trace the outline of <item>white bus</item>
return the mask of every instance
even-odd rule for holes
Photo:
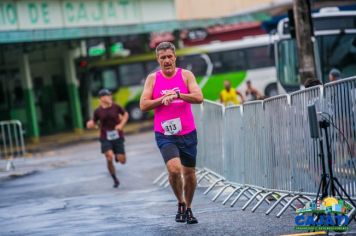
[[[206,99],[217,101],[220,93],[223,88],[223,84],[224,80],[230,80],[233,88],[237,88],[240,92],[244,93],[246,86],[246,81],[250,80],[253,86],[266,96],[272,96],[277,94],[277,80],[272,39],[267,34],[262,36],[250,37],[240,40],[225,42],[219,42],[192,47],[183,48],[176,51],[177,57],[177,66],[191,70],[194,73]],[[154,52],[145,54],[129,56],[122,58],[118,58],[102,59],[89,62],[87,71],[90,75],[83,78],[89,77],[91,82],[92,100],[92,108],[98,105],[95,97],[99,89],[103,87],[112,90],[115,101],[125,107],[130,114],[131,119],[136,120],[141,120],[144,116],[139,107],[139,98],[143,88],[143,81],[149,73],[157,69],[158,65],[156,61]]]

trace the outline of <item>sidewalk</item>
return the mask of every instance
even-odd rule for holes
[[[66,156],[59,152],[60,148],[73,146],[74,147],[81,144],[98,140],[99,134],[99,130],[86,130],[80,134],[72,132],[64,133],[41,137],[39,143],[35,144],[32,143],[26,144],[26,154],[24,157],[16,158],[13,161],[15,168],[14,170],[6,171],[8,160],[0,159],[0,181],[27,176],[44,170],[54,168],[63,165],[68,161]],[[153,125],[153,121],[146,121],[139,123],[132,123],[127,125],[124,131],[126,135],[131,135],[146,131],[152,130]]]
[[[84,130],[83,133],[79,133],[69,132],[46,136],[41,137],[39,143],[26,143],[26,151],[28,154],[28,156],[32,156],[34,154],[49,151],[56,148],[70,145],[74,145],[79,143],[97,140],[99,136],[99,129],[93,130]],[[126,135],[139,133],[145,131],[151,130],[153,126],[153,121],[149,120],[150,121],[143,121],[139,123],[130,123],[125,127],[124,131]]]

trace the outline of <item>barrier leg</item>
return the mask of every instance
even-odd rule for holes
[[[247,203],[242,207],[242,210],[245,210],[257,196],[258,195],[262,193],[263,191],[264,190],[260,190],[258,191],[251,197],[249,201],[245,202]]]
[[[285,200],[283,199],[290,196],[290,194],[286,194],[282,196],[266,211],[266,213],[264,214],[268,215],[273,211],[275,207],[277,207],[280,203],[281,205],[282,200]]]
[[[214,203],[220,195],[229,187],[231,187],[231,185],[229,184],[227,185],[226,185],[216,194],[212,200]]]
[[[243,189],[233,201],[230,206],[233,207],[241,196],[248,190],[249,190],[250,187],[247,187]]]
[[[162,172],[164,173],[160,173],[162,174],[158,176],[153,182],[153,184],[155,184],[159,182],[164,176],[168,175],[168,173],[166,172]]]
[[[209,174],[209,172],[205,172],[205,173],[201,175],[199,179],[197,180],[197,184],[199,184],[202,180],[203,178]]]
[[[196,177],[198,178],[199,175],[205,172],[205,170],[203,169],[200,169],[196,170]]]
[[[248,193],[252,194],[250,195],[252,196],[255,194],[250,190],[248,190]],[[269,205],[270,205],[270,201],[267,199],[265,199],[266,203]],[[257,198],[256,196],[257,200],[261,200],[260,199],[257,194]],[[257,192],[258,191],[260,191],[253,188],[252,189]],[[249,198],[248,196],[247,198]]]
[[[169,181],[167,181],[163,187],[166,188],[170,185]]]
[[[289,206],[291,206],[292,203],[297,199],[302,197],[304,196],[299,195],[295,195],[297,196],[292,197],[289,201],[280,211],[276,216],[278,218],[286,211]]]
[[[235,194],[235,192],[239,191],[242,187],[242,186],[235,188],[227,197],[222,203],[222,205],[225,205],[230,198]]]
[[[225,179],[219,179],[214,182],[213,183],[204,193],[206,196],[216,185],[217,184]]]
[[[169,177],[167,173],[167,177],[163,179],[159,185],[160,186],[164,186],[168,181],[169,183]]]
[[[350,224],[352,220],[355,215],[354,215],[356,211],[356,210],[354,207],[347,215],[349,219],[349,222],[348,223]],[[345,223],[344,220],[340,223],[343,224]],[[355,220],[356,222],[356,219]]]
[[[258,207],[262,204],[265,199],[271,195],[273,196],[274,192],[270,192],[266,194],[258,201],[258,202],[252,209],[251,211],[254,212],[256,211]]]

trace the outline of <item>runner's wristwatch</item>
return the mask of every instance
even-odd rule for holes
[[[178,99],[179,97],[180,99],[180,92],[179,91],[175,91]]]

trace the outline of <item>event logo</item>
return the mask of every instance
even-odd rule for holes
[[[333,197],[327,197],[323,199],[313,200],[309,202],[303,207],[296,210],[297,215],[295,218],[295,230],[325,230],[340,231],[344,231],[348,230],[348,226],[349,219],[347,213],[351,210],[351,206],[343,200],[339,200]]]

